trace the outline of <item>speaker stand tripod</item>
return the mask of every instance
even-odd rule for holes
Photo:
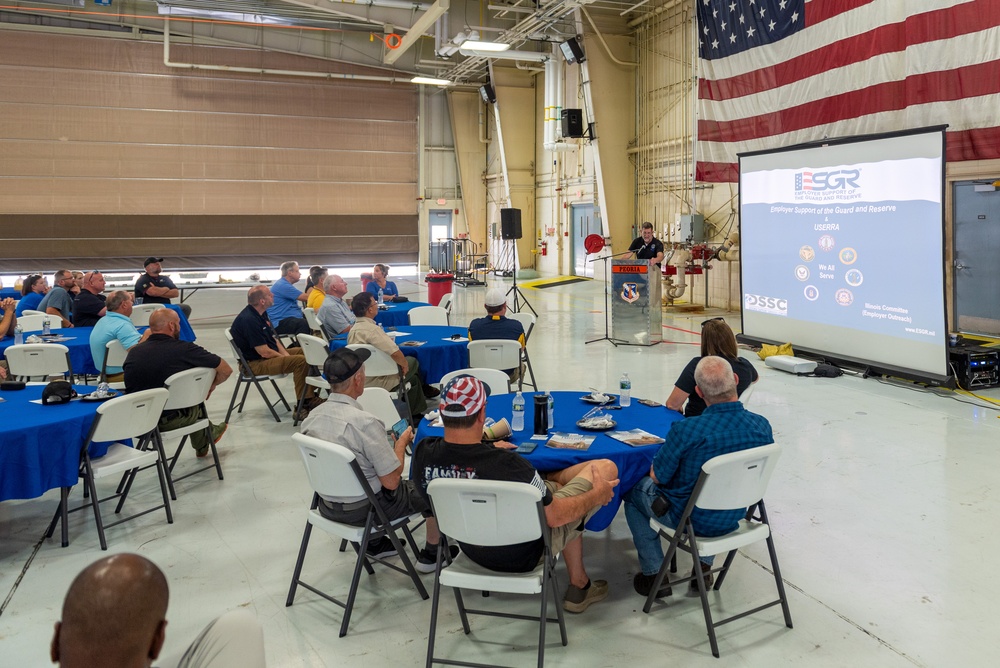
[[[624,255],[631,254],[631,251],[627,251],[617,254],[611,254],[601,257],[596,257],[587,262],[604,261],[605,281],[604,289],[605,301],[605,336],[584,342],[588,344],[601,341],[608,341],[616,347],[619,345],[629,345],[627,341],[619,340],[610,337],[610,305],[609,301],[610,285],[610,275],[608,269],[608,262],[613,259]]]
[[[522,310],[522,305],[532,312],[537,319],[538,314],[528,301],[521,290],[517,285],[517,264],[516,241],[512,240],[507,240],[510,245],[513,265],[512,270],[513,285],[508,290],[505,296],[513,294],[513,302],[512,311],[516,313]]]

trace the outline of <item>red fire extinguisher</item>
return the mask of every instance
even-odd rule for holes
[[[542,256],[547,256],[547,241],[542,241],[540,245],[541,253]]]

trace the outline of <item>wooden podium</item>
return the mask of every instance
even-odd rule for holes
[[[612,339],[615,344],[634,345],[653,345],[662,341],[661,283],[659,269],[655,264],[651,264],[646,260],[612,260],[611,265],[611,307]]]

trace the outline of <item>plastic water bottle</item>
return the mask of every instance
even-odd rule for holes
[[[47,318],[43,321],[42,332],[42,336],[47,336],[51,334],[50,322]]]
[[[378,304],[381,305],[384,303],[384,293],[383,289],[380,288],[378,292]]]
[[[547,411],[547,416],[548,422],[550,429],[554,427],[554,399],[551,393],[546,393],[548,406]]]
[[[23,329],[20,324],[16,324],[14,331],[14,341],[15,345],[19,345],[23,344]]]
[[[629,407],[631,403],[630,391],[631,389],[631,382],[627,372],[624,372],[620,380],[620,393],[619,404],[623,407]]]
[[[512,430],[516,432],[524,431],[525,426],[524,418],[525,408],[525,401],[522,392],[518,391],[515,396],[512,403]]]

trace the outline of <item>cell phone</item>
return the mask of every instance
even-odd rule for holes
[[[394,436],[397,440],[406,430],[409,426],[408,422],[404,419],[400,419],[398,422],[393,425],[391,429]]]
[[[531,442],[530,441],[518,445],[514,452],[521,454],[528,454],[534,451],[539,443],[535,442]]]

